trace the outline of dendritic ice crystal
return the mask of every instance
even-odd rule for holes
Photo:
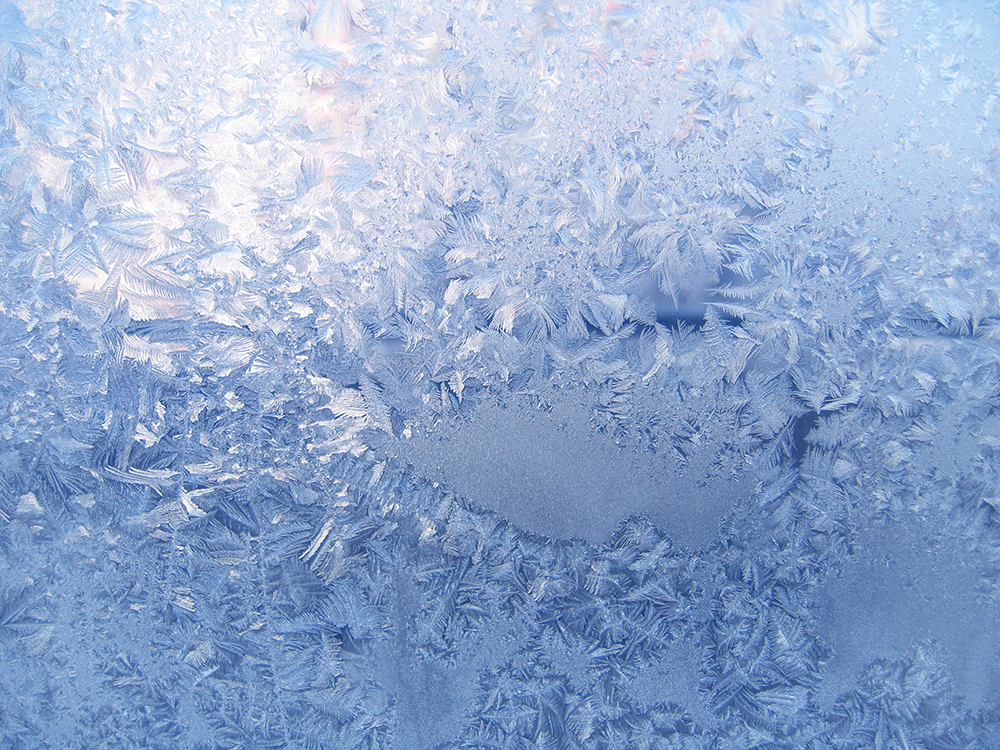
[[[1000,749],[1000,4],[979,0],[0,0],[0,748],[7,750],[527,750]]]

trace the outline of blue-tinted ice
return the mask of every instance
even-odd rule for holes
[[[932,0],[395,1],[333,0],[0,0],[0,748],[385,749],[999,748],[1000,726],[1000,56],[1000,6]]]

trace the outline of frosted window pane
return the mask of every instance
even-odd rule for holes
[[[460,748],[993,748],[1000,733],[1000,202],[1000,26],[997,3],[859,0],[727,0],[367,2],[363,0],[0,0],[0,665],[0,749],[67,748],[456,750]]]

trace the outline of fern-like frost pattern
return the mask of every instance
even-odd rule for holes
[[[216,750],[612,750],[997,748],[1000,734],[1000,347],[1000,26],[997,2],[698,0],[498,3],[324,0],[0,2],[0,664],[0,746],[11,750],[117,748]]]

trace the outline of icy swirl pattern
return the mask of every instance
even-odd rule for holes
[[[6,749],[727,750],[1000,748],[1000,6],[986,0],[385,0],[0,0],[0,746]]]

